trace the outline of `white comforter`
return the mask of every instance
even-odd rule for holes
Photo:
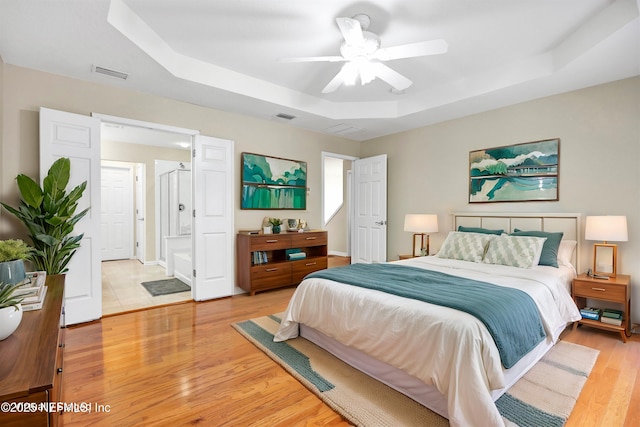
[[[304,279],[293,295],[274,340],[283,341],[298,336],[298,324],[303,323],[348,346],[353,347],[402,370],[437,388],[447,398],[449,419],[452,426],[500,426],[504,424],[491,395],[491,391],[505,387],[503,369],[494,341],[484,325],[472,315],[448,308],[322,279]],[[568,291],[573,271],[540,266],[530,269],[525,269],[428,257],[420,257],[396,263],[425,268],[523,290],[534,299],[539,309],[548,340],[555,342],[563,325],[579,319],[580,315]]]

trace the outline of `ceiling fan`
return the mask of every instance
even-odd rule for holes
[[[368,84],[376,78],[383,80],[391,86],[393,91],[402,92],[412,85],[412,81],[381,62],[399,59],[446,53],[448,48],[446,41],[441,39],[412,43],[384,48],[380,48],[380,40],[377,35],[367,30],[370,24],[370,17],[365,14],[358,14],[350,18],[340,17],[335,20],[345,40],[340,47],[340,56],[299,57],[283,59],[282,62],[345,62],[341,69],[322,91],[322,93],[329,93],[335,91],[343,84],[349,86],[355,84],[359,78],[362,85]]]

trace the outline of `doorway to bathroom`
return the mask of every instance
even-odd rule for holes
[[[155,306],[192,300],[191,283],[192,264],[191,259],[191,135],[112,123],[103,122],[101,126],[101,176],[102,206],[101,212],[102,238],[102,302],[103,316]],[[154,289],[148,286],[162,286],[162,294],[153,294]],[[179,285],[175,289],[167,288],[175,284]]]

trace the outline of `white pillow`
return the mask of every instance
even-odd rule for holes
[[[558,255],[557,259],[559,264],[567,266],[572,266],[571,262],[575,248],[578,241],[572,240],[562,239],[560,243],[558,250]]]
[[[488,242],[498,236],[494,235],[477,233],[451,231],[446,238],[436,256],[440,258],[454,259],[475,262],[481,262],[483,258]]]
[[[483,260],[484,263],[491,264],[497,264],[522,268],[529,268],[538,265],[544,243],[546,238],[530,236],[512,236],[504,234],[497,237],[490,242]]]

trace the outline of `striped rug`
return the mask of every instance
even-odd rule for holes
[[[327,404],[355,426],[449,426],[448,421],[409,398],[353,368],[305,339],[298,338],[279,343],[273,342],[273,335],[278,329],[280,318],[278,314],[235,323],[231,326],[290,373]],[[561,341],[522,378],[495,403],[505,419],[520,427],[555,427],[564,425],[597,358],[599,351],[575,344]]]

